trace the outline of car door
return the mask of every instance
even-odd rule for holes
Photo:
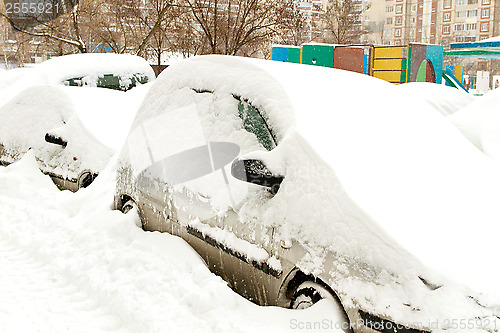
[[[172,201],[177,213],[178,222],[186,227],[184,238],[196,248],[199,239],[210,246],[206,247],[205,258],[211,269],[226,280],[238,292],[260,304],[267,304],[270,290],[269,275],[277,279],[282,275],[278,265],[269,265],[276,262],[272,255],[272,246],[273,228],[263,223],[261,204],[272,196],[266,189],[233,178],[230,173],[231,162],[243,154],[258,150],[272,150],[276,145],[276,141],[261,112],[243,97],[227,93],[198,92],[201,94],[212,94],[212,103],[209,107],[199,111],[199,130],[203,132],[206,141],[206,145],[198,145],[183,154],[194,154],[183,164],[197,163],[198,167],[206,170],[205,174],[196,168],[194,173],[201,176],[173,186]]]

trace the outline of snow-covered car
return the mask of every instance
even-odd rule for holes
[[[72,54],[49,59],[29,69],[8,70],[0,75],[0,106],[25,89],[29,87],[43,85],[55,85],[108,88],[116,90],[127,91],[139,85],[151,82],[155,79],[155,74],[152,68],[145,59],[137,56],[124,54],[96,53],[88,54]],[[15,81],[10,78],[16,74]],[[11,81],[7,86],[6,81]]]
[[[167,232],[182,238],[194,248],[212,271],[220,276],[237,292],[258,304],[303,309],[326,297],[337,304],[337,317],[343,324],[341,328],[358,332],[429,332],[451,327],[451,320],[474,321],[474,328],[494,331],[498,315],[493,308],[481,305],[476,294],[462,286],[448,281],[422,264],[383,229],[350,195],[353,185],[346,176],[349,170],[358,167],[358,176],[350,179],[362,178],[362,169],[389,169],[375,157],[371,164],[357,164],[344,168],[338,152],[357,156],[364,149],[345,151],[345,147],[354,147],[352,142],[328,140],[330,132],[368,132],[376,118],[356,119],[356,110],[368,110],[367,117],[374,117],[378,111],[393,110],[394,120],[404,121],[408,114],[399,116],[399,102],[384,97],[398,94],[397,88],[386,82],[358,74],[333,69],[223,56],[202,56],[179,62],[167,68],[153,84],[137,114],[118,160],[115,208],[125,213],[137,210],[145,230]],[[379,136],[370,137],[370,142],[383,142],[388,146],[409,143],[375,131]],[[344,112],[345,121],[340,125],[330,121],[328,115],[342,109],[350,112]],[[415,115],[425,113],[429,105],[416,101],[407,108],[415,108]],[[370,144],[364,139],[359,139],[359,148]]]
[[[50,176],[58,188],[74,191],[89,186],[122,144],[139,105],[149,85],[125,92],[96,88],[82,88],[51,85],[40,85],[25,89],[0,108],[0,165],[8,165],[21,159],[29,149],[33,149],[42,172]]]

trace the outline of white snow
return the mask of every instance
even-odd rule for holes
[[[242,208],[242,215],[263,217],[261,223],[281,227],[279,236],[300,242],[310,253],[297,264],[305,272],[347,275],[351,267],[341,264],[329,268],[325,259],[327,249],[381,269],[377,281],[368,284],[353,276],[340,282],[338,288],[355,295],[365,306],[380,310],[386,304],[401,305],[384,309],[384,313],[400,318],[423,320],[489,315],[487,311],[478,311],[473,301],[461,296],[472,295],[490,306],[500,305],[500,291],[497,283],[500,267],[497,262],[500,209],[500,164],[478,150],[449,120],[461,114],[453,96],[417,97],[415,93],[376,79],[345,71],[292,64],[211,56],[190,59],[170,66],[148,93],[136,119],[161,115],[166,108],[191,110],[215,97],[219,102],[215,107],[224,121],[219,124],[207,114],[198,114],[201,127],[215,129],[203,136],[211,142],[227,138],[251,149],[241,153],[262,159],[273,172],[285,175],[280,192],[267,202],[247,202]],[[6,262],[4,271],[0,271],[0,296],[7,295],[14,300],[0,309],[0,331],[15,332],[37,328],[50,332],[75,331],[282,331],[298,329],[296,324],[313,321],[333,311],[327,300],[308,310],[298,311],[257,307],[231,292],[221,280],[210,273],[187,245],[171,235],[145,232],[136,227],[137,215],[111,211],[114,185],[114,166],[110,165],[89,188],[75,193],[59,192],[38,170],[31,152],[22,161],[0,170],[0,220],[9,222],[0,225],[0,263]],[[247,133],[234,131],[237,119],[232,119],[228,112],[235,102],[223,93],[239,94],[267,113],[267,121],[275,129],[280,145],[271,152],[261,150]],[[427,288],[418,280],[402,286],[394,283],[392,271],[403,279],[422,273],[443,287],[428,297],[420,291]],[[235,244],[273,266],[276,260],[245,243]],[[213,229],[204,231],[229,245],[235,245],[227,230]],[[134,154],[140,142],[131,139],[141,128],[135,127],[124,149]],[[192,133],[193,142],[169,142],[166,149],[175,149],[177,144],[198,145],[196,133]],[[220,95],[198,94],[186,87],[217,90]],[[469,104],[471,108],[481,100],[493,108],[495,98],[488,95]],[[405,302],[425,310],[419,312],[401,306]],[[155,130],[152,140],[161,141],[163,133]],[[211,184],[189,184],[196,190]],[[165,121],[150,125],[160,128],[169,124]],[[12,262],[20,261],[18,274]],[[146,150],[137,159],[148,158]],[[442,113],[456,112],[447,118]],[[471,129],[481,128],[472,122]],[[437,310],[430,315],[425,309]],[[375,274],[369,270],[360,274]]]
[[[419,99],[429,104],[444,115],[449,115],[463,108],[474,101],[475,97],[474,95],[452,87],[449,87],[443,84],[436,84],[424,82],[412,82],[407,84],[398,85],[398,87],[402,92],[407,94],[408,100]]]
[[[91,186],[76,193],[60,192],[47,177],[40,173],[32,153],[28,153],[21,161],[6,168],[0,168],[0,235],[0,331],[8,333],[49,332],[215,332],[294,332],[300,327],[316,327],[318,332],[325,327],[334,332],[341,332],[336,325],[337,319],[334,315],[334,303],[325,299],[310,309],[299,311],[257,306],[231,291],[221,279],[209,272],[195,252],[179,238],[167,234],[144,232],[135,225],[138,219],[136,211],[126,215],[111,210],[114,185],[113,168],[104,171]]]
[[[500,100],[500,91],[493,90],[462,109],[448,118],[458,127],[461,131],[476,147],[495,160],[500,161],[500,112],[498,109],[498,104]]]

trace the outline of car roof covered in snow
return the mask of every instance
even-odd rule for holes
[[[47,77],[49,83],[57,84],[67,79],[85,76],[108,74],[113,74],[119,76],[124,76],[138,73],[145,74],[151,82],[156,77],[153,70],[146,60],[138,56],[126,54],[98,53],[89,53],[87,54],[73,54],[52,58],[38,65],[35,70]]]

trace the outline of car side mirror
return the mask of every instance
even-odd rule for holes
[[[233,161],[231,168],[231,173],[234,178],[247,182],[269,188],[273,195],[278,192],[284,177],[279,175],[272,174],[263,162],[259,160],[253,159],[245,159],[243,160],[237,159]]]
[[[68,142],[61,137],[50,133],[46,133],[45,136],[45,140],[46,142],[54,144],[59,145],[63,148],[66,148]]]

